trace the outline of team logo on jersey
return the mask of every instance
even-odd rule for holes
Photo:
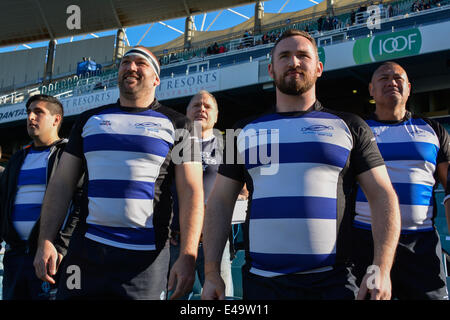
[[[407,131],[413,136],[425,137],[427,132],[427,131],[416,128],[413,128]]]
[[[149,122],[146,122],[142,123],[136,123],[135,122],[134,127],[138,129],[143,129],[147,131],[151,131],[158,132],[161,125],[160,123]]]
[[[329,131],[333,131],[334,130],[333,126],[320,125],[316,124],[318,125],[312,125],[308,127],[305,127],[301,128],[301,132],[304,134],[314,134],[326,136],[333,136],[333,133]]]
[[[111,121],[107,120],[104,120],[100,122],[100,126],[111,126]]]

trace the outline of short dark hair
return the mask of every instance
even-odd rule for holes
[[[55,97],[49,95],[41,94],[37,94],[32,96],[27,100],[26,105],[26,109],[28,110],[30,106],[33,102],[40,101],[47,102],[46,106],[49,111],[51,115],[59,114],[61,116],[61,120],[58,128],[58,132],[62,124],[64,115],[64,109],[62,103]]]
[[[295,36],[301,36],[305,38],[311,42],[314,48],[316,56],[319,60],[318,53],[318,49],[317,44],[314,38],[307,32],[302,30],[293,29],[289,29],[285,31],[284,31],[281,36],[277,39],[271,51],[271,57],[273,57],[273,55],[278,44],[278,43],[287,38]],[[271,58],[271,63],[273,63],[273,58]]]

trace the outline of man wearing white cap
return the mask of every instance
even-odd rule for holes
[[[203,219],[203,194],[201,181],[202,171],[201,161],[194,161],[193,154],[185,152],[182,162],[174,151],[190,138],[178,139],[178,129],[190,130],[191,122],[184,116],[160,104],[155,97],[155,89],[160,83],[160,68],[156,57],[144,47],[134,47],[125,54],[119,66],[118,79],[120,94],[118,102],[87,111],[80,115],[72,130],[70,140],[57,171],[47,190],[43,204],[38,251],[34,263],[37,276],[52,283],[58,263],[52,241],[68,205],[68,195],[72,194],[74,183],[84,169],[88,174],[84,218],[75,232],[63,265],[57,299],[166,299],[167,290],[173,290],[172,299],[180,297],[192,288],[194,280],[194,268]],[[174,175],[178,191],[180,211],[180,224],[183,234],[179,258],[171,270],[167,289],[167,277],[169,262],[168,230],[172,206],[170,187]]]

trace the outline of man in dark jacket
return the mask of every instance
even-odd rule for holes
[[[30,299],[45,300],[51,298],[54,286],[37,278],[34,271],[33,262],[37,244],[41,206],[47,184],[56,168],[60,157],[67,143],[67,139],[61,139],[58,134],[63,118],[63,106],[56,98],[45,95],[34,95],[26,102],[27,116],[27,131],[32,140],[31,144],[16,152],[11,158],[0,180],[0,241],[4,240],[6,244],[4,259],[3,300]],[[77,221],[79,210],[73,201],[69,215],[63,228],[60,232],[56,246],[59,254],[59,261],[65,255],[70,237]]]

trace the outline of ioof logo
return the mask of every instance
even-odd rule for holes
[[[104,120],[100,122],[100,126],[111,126],[111,121],[107,120]]]

